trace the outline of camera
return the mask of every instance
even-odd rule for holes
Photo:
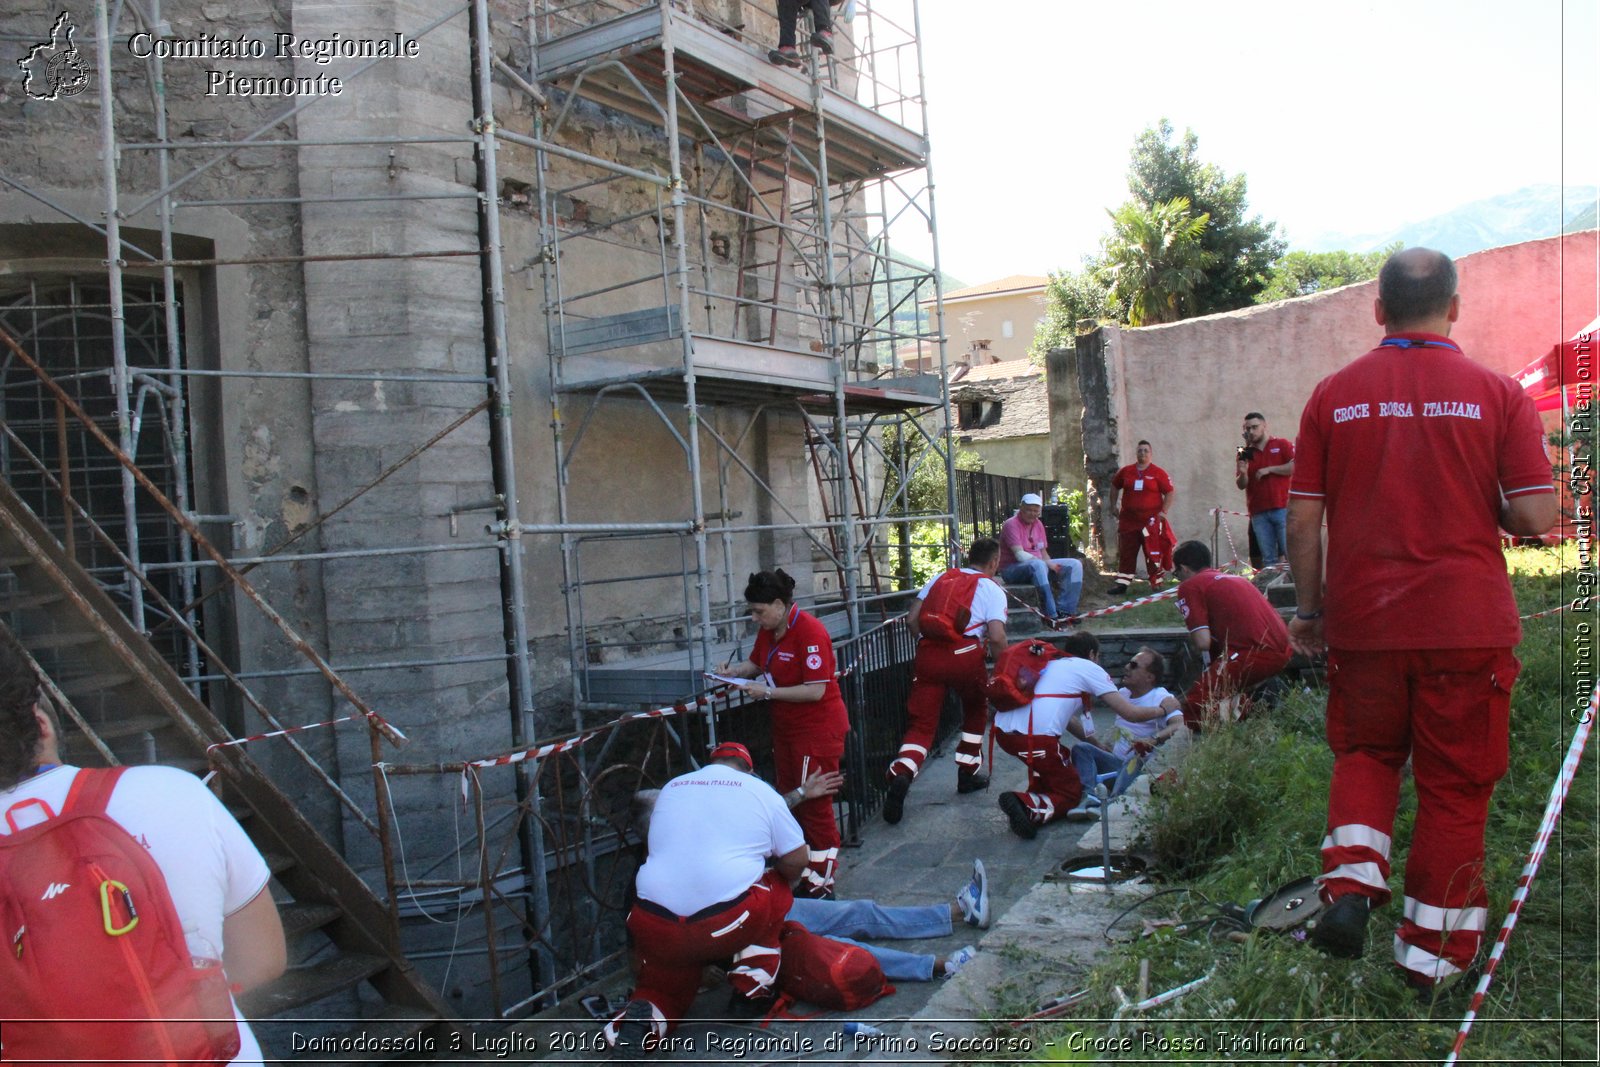
[[[1236,448],[1236,460],[1242,462],[1248,462],[1257,454],[1258,450],[1254,446],[1245,445]]]

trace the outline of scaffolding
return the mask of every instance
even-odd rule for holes
[[[29,494],[8,449],[26,449],[60,477],[34,485],[28,503],[71,548],[75,514],[49,502],[65,485],[94,486],[98,522],[122,527],[118,567],[87,560],[138,630],[153,636],[194,693],[205,698],[222,675],[339,705],[322,672],[235,621],[220,570],[256,571],[264,596],[297,603],[308,580],[322,588],[329,618],[363,592],[334,588],[374,563],[492,573],[500,588],[499,647],[442,648],[408,639],[332,664],[356,683],[477,667],[502,674],[512,748],[589,726],[592,713],[643,708],[703,691],[702,675],[738,647],[745,622],[737,568],[797,543],[818,577],[811,603],[839,639],[861,639],[905,584],[912,522],[954,523],[949,511],[916,514],[907,489],[919,464],[939,467],[954,501],[935,220],[915,0],[859,3],[833,57],[810,54],[803,72],[769,64],[770,10],[735,0],[580,2],[470,0],[400,28],[406,38],[455,50],[469,126],[374,133],[351,118],[308,133],[305,120],[338,100],[316,95],[256,108],[245,132],[217,127],[173,89],[199,74],[156,51],[134,59],[130,39],[167,33],[180,3],[96,0],[94,26],[82,27],[61,69],[82,71],[89,90],[54,113],[94,124],[99,152],[61,181],[0,172],[0,187],[50,219],[51,255],[30,255],[25,236],[9,245],[16,285],[0,285],[0,325],[45,355],[52,372],[193,524],[210,524],[234,550],[224,566],[197,550],[187,524],[154,517],[131,470],[88,458],[37,383],[5,358],[4,474]],[[449,350],[386,363],[384,345],[330,345],[307,310],[298,334],[261,310],[262,330],[300,338],[303,354],[264,341],[248,355],[204,350],[249,288],[329,284],[324,272],[353,263],[418,286],[476,271],[482,365],[467,366]],[[283,496],[306,520],[266,527],[243,506],[205,510],[242,494],[216,428],[225,412],[302,403],[320,419],[359,418],[394,393],[429,421],[393,427],[337,500]],[[574,492],[574,482],[607,463],[594,438],[628,426],[644,411],[682,455],[680,513],[659,522]],[[523,935],[536,1000],[594,966],[592,955],[564,963],[539,938],[549,929],[551,845],[544,790],[522,764],[512,768]],[[545,636],[529,555],[558,573],[570,675],[570,726],[537,709],[535,645]],[[402,496],[419,467],[475,453],[467,481],[485,492],[420,514],[413,532],[362,510]],[[518,469],[536,405],[511,402],[544,362],[507,284],[537,278],[554,460],[548,473]],[[317,227],[355,227],[409,209],[422,240],[311,240]],[[607,607],[619,588],[654,582],[682,587],[678,608],[624,617]],[[317,161],[357,150],[379,161],[347,186],[321,183]],[[897,254],[889,232],[919,219],[934,238],[931,268]],[[634,131],[637,155],[583,148],[596,120]],[[378,56],[338,67],[347,92],[398,62]],[[555,492],[555,521],[528,521],[520,501],[531,487]],[[424,173],[432,155],[472,163],[471,181]],[[508,263],[506,227],[533,234],[534,256]],[[806,482],[774,477],[773,446],[797,457]],[[226,215],[248,221],[250,238],[225,240],[206,221]],[[216,709],[235,735],[254,733],[248,707]],[[938,374],[909,372],[906,351],[938,351]],[[491,898],[499,871],[453,882]],[[22,27],[8,15],[7,41],[36,41],[48,27]],[[587,827],[578,834],[591,884],[597,839]],[[470,226],[417,226],[424,207]],[[323,753],[368,767],[364,744]],[[234,658],[219,674],[207,633]],[[592,775],[596,757],[577,752],[576,774]],[[305,455],[305,472],[328,470],[326,456]],[[635,204],[629,210],[595,212],[599,199]],[[385,865],[391,908],[402,890]],[[485,754],[439,750],[444,761]]]

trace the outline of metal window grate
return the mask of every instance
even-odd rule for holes
[[[64,543],[70,516],[56,484],[65,475],[72,495],[125,552],[126,522],[120,466],[74,417],[64,414],[38,379],[7,352],[0,353],[0,396],[8,432],[0,436],[0,474]],[[118,438],[109,288],[103,279],[42,275],[15,285],[0,285],[0,322],[109,437]],[[189,474],[176,468],[165,381],[156,377],[166,370],[168,341],[162,285],[158,279],[129,278],[124,281],[124,335],[130,378],[130,415],[135,429],[133,455],[140,469],[170,498],[177,499],[177,481]],[[147,565],[180,561],[182,530],[141,491],[134,497],[140,562]],[[128,611],[130,580],[115,555],[73,515],[75,558]],[[155,630],[156,647],[180,671],[188,655],[181,633],[134,618],[140,629]],[[184,604],[177,570],[157,570],[151,580],[172,605]]]

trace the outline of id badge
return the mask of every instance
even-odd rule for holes
[[[763,672],[762,677],[762,683],[769,689],[777,687],[770,672]]]
[[[1142,491],[1144,486],[1144,478],[1136,478],[1133,483],[1132,487],[1133,491]]]

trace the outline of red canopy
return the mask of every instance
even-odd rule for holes
[[[1539,411],[1561,408],[1564,390],[1568,405],[1575,405],[1584,389],[1589,399],[1594,400],[1596,383],[1595,344],[1600,338],[1600,317],[1597,318],[1567,341],[1553,346],[1547,353],[1533,361],[1513,376],[1534,399]]]

